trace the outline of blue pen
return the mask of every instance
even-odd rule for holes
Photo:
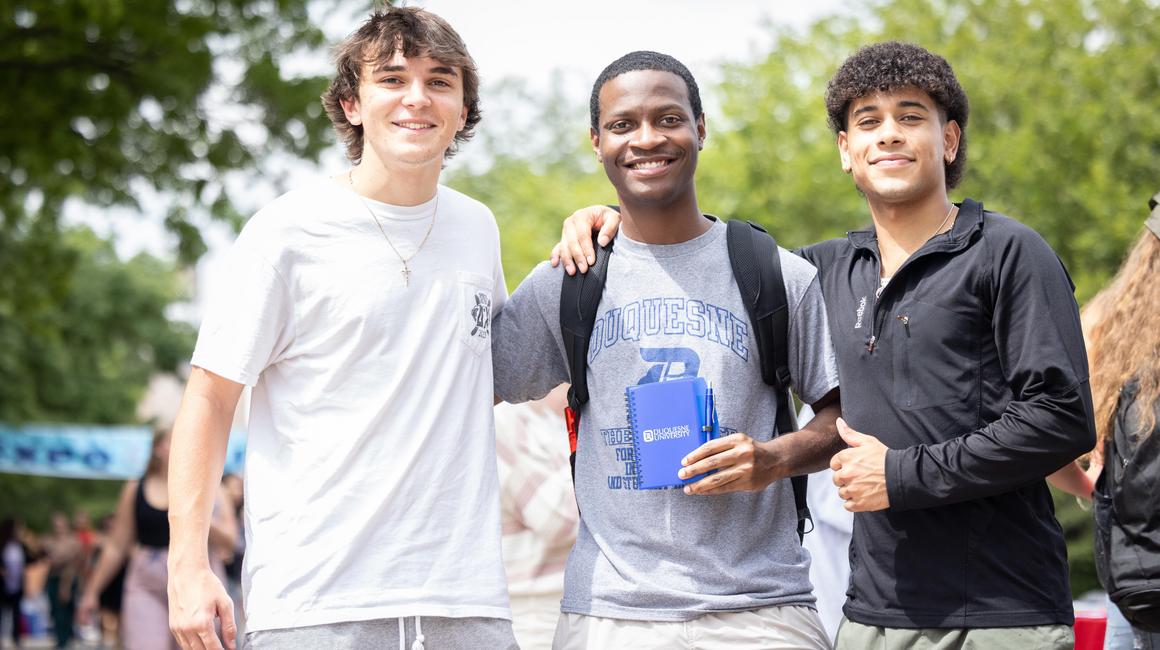
[[[710,439],[715,436],[714,434],[716,427],[716,415],[712,382],[710,381],[707,388],[705,396],[705,423],[702,428],[704,434],[708,434],[705,439]]]

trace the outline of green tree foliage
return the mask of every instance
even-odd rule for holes
[[[791,247],[837,235],[870,222],[864,202],[840,168],[833,133],[829,130],[822,100],[826,83],[842,60],[862,44],[889,39],[913,41],[947,57],[971,99],[969,171],[953,198],[973,197],[1036,228],[1058,252],[1071,271],[1081,301],[1093,295],[1114,271],[1140,227],[1146,199],[1155,191],[1155,167],[1160,157],[1160,51],[1160,14],[1154,0],[1058,1],[976,0],[966,3],[937,0],[896,0],[876,3],[845,16],[827,17],[800,31],[771,25],[773,38],[768,54],[758,60],[725,65],[724,80],[716,89],[722,113],[707,115],[708,139],[697,176],[703,209],[725,216],[741,216],[764,223]],[[587,150],[585,108],[562,92],[537,95],[514,85],[498,94],[538,116],[474,145],[495,154],[496,164],[485,171],[460,170],[451,182],[491,204],[504,228],[509,280],[521,278],[544,253],[535,254],[528,233],[550,244],[561,218],[578,206],[614,198]],[[552,146],[528,146],[530,130]],[[497,113],[488,105],[488,122],[494,127]]]
[[[151,375],[159,371],[173,371],[191,352],[194,333],[189,325],[168,320],[166,308],[183,294],[174,266],[143,253],[126,262],[118,259],[111,244],[84,228],[65,231],[58,253],[67,260],[69,271],[55,279],[41,300],[16,306],[0,300],[0,393],[0,421],[10,423],[30,421],[80,422],[104,424],[133,423],[137,404]],[[30,273],[36,273],[35,260],[30,260]]]
[[[161,0],[145,2],[118,0],[14,1],[0,3],[0,85],[6,94],[0,105],[0,303],[0,421],[15,424],[26,421],[131,423],[150,374],[172,369],[191,352],[192,330],[166,318],[166,308],[180,296],[174,266],[144,255],[121,263],[110,246],[86,230],[66,230],[60,218],[67,203],[82,203],[96,209],[116,206],[137,208],[139,194],[155,190],[169,205],[164,224],[176,236],[178,261],[191,264],[205,250],[195,221],[206,215],[238,225],[251,206],[227,189],[231,173],[256,169],[274,154],[313,158],[332,141],[318,99],[327,79],[294,76],[285,71],[299,53],[321,58],[322,33],[307,14],[308,0]],[[36,517],[94,494],[105,500],[116,494],[98,482],[0,476],[5,509],[15,506]]]
[[[1144,0],[1025,0],[976,0],[967,3],[938,0],[899,0],[875,3],[856,15],[819,21],[803,33],[776,29],[773,46],[764,61],[731,66],[721,87],[725,130],[704,153],[701,194],[727,199],[724,212],[765,221],[791,245],[842,234],[869,221],[867,208],[840,170],[833,134],[826,127],[822,98],[826,82],[843,59],[861,44],[890,39],[912,41],[943,55],[951,62],[971,101],[968,173],[954,196],[980,198],[989,208],[1010,214],[1038,230],[1058,252],[1073,275],[1081,300],[1090,297],[1111,275],[1139,230],[1147,197],[1155,191],[1157,162],[1160,158],[1160,66],[1160,15],[1155,2]]]
[[[64,260],[57,268],[68,268],[49,282],[37,284],[49,292],[17,306],[3,297],[12,295],[10,284],[20,279],[0,276],[0,394],[0,422],[12,424],[30,421],[110,424],[135,422],[136,410],[150,376],[161,370],[173,371],[191,352],[194,333],[190,325],[170,321],[166,316],[167,307],[182,296],[180,278],[173,265],[143,254],[126,261],[119,260],[110,244],[86,229],[72,229],[57,238],[48,249]],[[119,485],[109,482],[0,474],[0,514],[17,514],[34,526],[46,526],[50,512],[84,505],[97,515],[112,509]],[[18,247],[18,252],[29,255],[26,279],[37,272],[37,246]]]
[[[309,20],[306,0],[180,0],[138,3],[109,0],[7,3],[0,19],[0,86],[7,92],[0,114],[0,236],[0,420],[51,419],[82,422],[119,422],[133,419],[133,394],[140,392],[151,370],[173,368],[185,331],[164,319],[165,304],[174,298],[169,271],[158,261],[140,257],[119,269],[110,250],[87,234],[64,232],[60,216],[67,201],[79,201],[95,208],[137,205],[137,193],[146,187],[163,193],[172,203],[165,222],[178,238],[178,260],[192,263],[205,248],[189,216],[200,211],[237,223],[241,220],[223,179],[232,171],[250,169],[275,152],[314,157],[329,140],[318,97],[327,82],[321,78],[290,78],[282,71],[289,56],[321,46],[322,34]]]
[[[119,482],[103,480],[67,479],[43,476],[27,476],[0,473],[0,494],[4,494],[0,506],[0,517],[15,517],[32,530],[39,532],[50,531],[52,513],[59,512],[70,515],[82,508],[90,513],[95,527],[101,517],[115,512],[117,498],[123,485]]]
[[[699,190],[702,207],[728,218],[740,217],[766,224],[784,247],[793,247],[841,234],[870,222],[865,203],[841,171],[834,136],[827,126],[823,98],[826,82],[856,43],[864,42],[851,22],[832,18],[812,25],[803,35],[776,28],[773,48],[763,60],[726,66],[724,80],[716,89],[722,105],[720,116],[707,116],[708,138],[699,169]]]
[[[990,12],[998,7],[995,1],[980,3],[947,35],[951,60],[973,54],[980,60],[964,78],[974,103],[973,131],[980,134],[972,158],[980,161],[969,174],[964,192],[981,196],[1027,221],[1046,237],[1070,268],[1082,299],[1092,296],[1118,266],[1130,243],[1139,234],[1147,199],[1156,189],[1160,142],[1160,49],[1160,13],[1155,2],[1136,1],[1036,2],[1021,6],[1019,13],[1004,20]],[[986,58],[973,51],[995,41],[1008,44],[1005,50],[992,46]]]
[[[707,116],[708,140],[699,165],[698,184],[702,209],[727,217],[742,217],[765,223],[787,247],[836,236],[870,223],[866,205],[840,167],[834,136],[827,126],[823,99],[826,83],[841,62],[861,44],[890,39],[913,41],[947,57],[971,99],[968,172],[954,198],[973,197],[1036,228],[1070,268],[1081,301],[1093,295],[1109,278],[1140,229],[1147,197],[1156,191],[1160,144],[1160,15],[1155,0],[880,0],[841,16],[827,17],[802,30],[772,27],[772,46],[759,60],[728,65],[717,93],[723,114]],[[515,285],[556,239],[560,217],[580,206],[614,200],[601,171],[578,148],[563,161],[535,149],[519,155],[504,154],[489,171],[456,174],[455,183],[491,204],[502,224],[509,285]],[[1076,594],[1097,587],[1091,565],[1090,514],[1079,512],[1070,497],[1055,500],[1073,563],[1072,584]],[[577,142],[587,123],[577,102],[573,113],[559,107],[559,96],[548,99],[524,98],[556,116],[536,124]]]
[[[178,236],[181,260],[193,261],[205,250],[197,230],[188,223],[189,215],[206,207],[214,217],[240,220],[221,178],[228,171],[251,168],[273,151],[313,157],[329,142],[318,99],[326,81],[319,78],[290,78],[281,70],[288,55],[321,46],[323,35],[309,20],[306,0],[193,0],[132,3],[121,0],[65,0],[58,2],[9,2],[0,23],[0,85],[7,92],[0,109],[0,171],[8,181],[0,185],[0,210],[7,239],[41,221],[54,223],[66,199],[76,197],[93,206],[137,205],[133,181],[147,184],[173,198],[166,225]]]
[[[560,223],[576,208],[596,202],[613,203],[616,197],[595,158],[588,135],[587,107],[569,101],[561,78],[544,94],[537,94],[518,81],[504,81],[497,91],[495,105],[486,106],[486,119],[493,125],[504,125],[481,134],[481,142],[469,145],[487,150],[491,164],[482,173],[463,168],[452,173],[447,182],[459,190],[485,203],[495,213],[501,233],[504,270],[509,289],[513,289],[537,263],[547,258],[550,249],[560,236]]]

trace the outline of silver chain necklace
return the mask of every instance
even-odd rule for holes
[[[409,279],[412,272],[409,267],[409,261],[415,257],[426,243],[433,229],[439,201],[439,193],[436,187],[435,203],[429,226],[424,236],[413,253],[405,258],[401,255],[384,230],[378,217],[366,202],[364,198],[355,191],[356,197],[371,216],[387,244],[402,263],[401,273],[403,278],[405,287],[409,286]],[[348,173],[349,184],[354,192],[353,177],[353,167]]]

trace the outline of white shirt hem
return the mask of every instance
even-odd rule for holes
[[[330,609],[319,611],[288,611],[259,614],[247,612],[247,632],[303,627],[339,623],[401,618],[417,616],[452,618],[462,618],[475,617],[511,620],[511,608],[479,605],[450,606],[427,604],[410,604],[380,607]]]

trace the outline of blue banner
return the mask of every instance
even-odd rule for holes
[[[234,474],[240,475],[243,473],[246,445],[246,431],[239,429],[232,429],[228,443],[223,475]]]
[[[144,473],[151,454],[152,429],[140,426],[32,425],[13,427],[0,425],[0,472],[72,478],[101,479],[125,479],[140,478]],[[240,473],[244,462],[245,444],[245,431],[233,430],[230,437],[225,469],[226,473]]]

